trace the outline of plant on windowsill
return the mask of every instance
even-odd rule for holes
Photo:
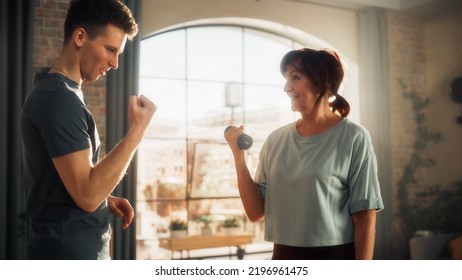
[[[195,220],[199,223],[202,223],[203,225],[201,228],[201,235],[205,237],[213,236],[212,235],[212,229],[210,226],[210,225],[213,221],[213,217],[209,215],[202,215],[204,216],[200,216]]]
[[[169,227],[172,239],[173,238],[182,238],[187,236],[187,232],[188,226],[186,221],[178,219],[174,219],[170,222]]]
[[[233,216],[225,219],[221,225],[225,234],[228,235],[235,235],[240,233],[241,231],[240,225],[240,221],[238,217],[234,216]]]

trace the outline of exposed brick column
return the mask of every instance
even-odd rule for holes
[[[395,140],[391,142],[391,158],[393,191],[392,194],[394,219],[393,220],[393,234],[395,258],[402,259],[409,257],[409,240],[403,234],[403,222],[398,207],[398,183],[404,174],[405,165],[409,162],[412,153],[416,135],[416,125],[411,101],[404,97],[404,92],[413,92],[421,94],[424,99],[426,94],[426,81],[425,32],[425,21],[421,18],[396,12],[388,12],[388,42],[389,74],[390,109],[390,130],[391,134]],[[409,198],[412,199],[418,186],[417,184],[412,186],[408,186]],[[405,84],[406,90],[403,89],[401,83]]]

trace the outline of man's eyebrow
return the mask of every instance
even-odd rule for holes
[[[115,46],[110,44],[106,44],[106,47],[112,49],[118,53],[118,54],[122,54],[124,50],[125,49],[119,49],[119,48]]]

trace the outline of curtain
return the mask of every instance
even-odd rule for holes
[[[388,82],[387,23],[387,14],[386,10],[374,8],[368,8],[359,12],[358,24],[359,26],[359,51],[360,99],[361,122],[370,132],[375,152],[377,157],[379,173],[379,181],[381,185],[381,191],[384,202],[385,209],[377,214],[377,226],[375,258],[380,259],[392,259],[392,210],[391,199],[392,195],[390,155],[391,155],[390,145],[389,102]]]
[[[129,126],[128,119],[128,104],[129,96],[138,93],[139,59],[139,50],[141,38],[140,32],[131,42],[127,42],[125,49],[119,60],[119,69],[108,72],[107,85],[107,150],[110,151],[125,135],[128,131]],[[133,221],[132,225],[125,230],[122,230],[121,219],[117,218],[112,221],[113,229],[113,245],[112,258],[118,260],[131,260],[136,259],[136,217]],[[127,171],[127,174],[114,191],[113,195],[127,198],[135,209],[136,205],[136,155]],[[137,22],[139,27],[141,27],[141,1],[137,0],[126,0],[125,3],[130,9]]]
[[[25,199],[22,175],[21,141],[19,127],[20,110],[27,94],[32,86],[32,49],[34,4],[33,0],[20,0],[16,1],[1,1],[0,12],[0,116],[0,250],[0,259],[25,259],[26,223],[24,218],[25,204]]]

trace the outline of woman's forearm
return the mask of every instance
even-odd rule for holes
[[[354,234],[355,254],[355,258],[361,260],[369,260],[373,259],[374,248],[375,244],[375,237],[376,215],[376,210],[361,211],[353,214],[352,218],[354,226]]]
[[[237,176],[238,187],[241,199],[246,213],[250,221],[254,222],[261,221],[264,217],[264,200],[262,196],[259,188],[252,178],[245,162],[244,156],[244,152],[240,153],[242,154],[235,155],[235,164],[236,168]]]

